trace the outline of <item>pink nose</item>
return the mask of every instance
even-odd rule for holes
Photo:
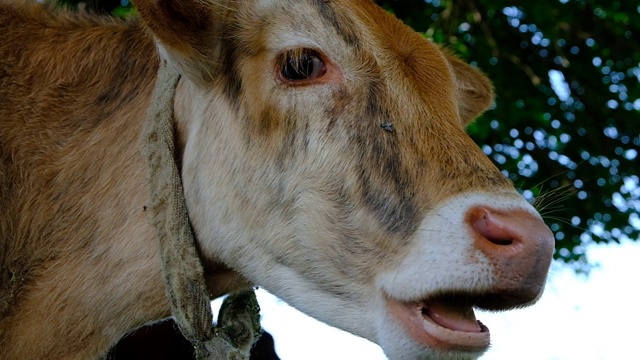
[[[493,281],[492,292],[501,294],[504,300],[504,304],[493,304],[493,307],[511,307],[531,301],[537,298],[544,287],[554,248],[554,236],[541,219],[524,210],[502,211],[483,206],[477,206],[468,211],[466,219],[474,235],[476,248],[482,252],[491,263],[494,277]]]

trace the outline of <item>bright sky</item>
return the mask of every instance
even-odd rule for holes
[[[638,352],[639,333],[636,327],[640,322],[640,288],[636,277],[640,276],[640,244],[625,241],[622,245],[591,246],[587,253],[591,262],[601,264],[586,278],[575,275],[570,269],[554,264],[546,291],[539,303],[530,308],[497,314],[481,313],[476,316],[491,329],[493,346],[482,360],[593,360],[628,359],[630,355]],[[258,297],[262,310],[262,325],[275,337],[277,353],[282,360],[352,360],[356,359],[377,360],[386,359],[379,347],[369,342],[318,322],[298,312],[265,291],[259,290]]]

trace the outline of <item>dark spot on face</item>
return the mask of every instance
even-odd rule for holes
[[[355,142],[364,151],[359,176],[362,189],[362,199],[365,205],[378,216],[383,226],[389,233],[409,235],[417,229],[418,224],[419,212],[411,189],[415,186],[411,173],[404,167],[396,137],[384,137],[379,131],[369,131],[368,136],[356,137]]]
[[[334,129],[339,118],[344,112],[350,100],[350,97],[346,88],[347,87],[342,86],[332,93],[332,98],[333,102],[331,107],[326,112],[329,118],[329,121],[327,125],[327,133]]]
[[[283,120],[284,120],[280,114],[280,112],[275,106],[271,105],[267,105],[262,111],[258,118],[259,119],[250,119],[250,128],[253,128],[252,134],[255,134],[255,136],[267,136],[271,134],[276,130],[277,130]]]
[[[366,114],[369,118],[374,119],[381,119],[385,122],[390,122],[391,117],[388,110],[385,106],[384,100],[386,96],[386,89],[381,80],[373,80],[368,87],[369,90],[367,95],[366,104]]]
[[[415,178],[415,171],[406,168],[403,160],[400,139],[396,136],[386,136],[380,130],[381,124],[391,124],[388,106],[388,96],[386,88],[379,80],[374,80],[367,86],[369,90],[364,101],[361,118],[353,120],[351,139],[355,152],[359,158],[357,174],[360,181],[361,200],[366,207],[376,215],[383,226],[389,233],[408,235],[417,229],[420,214],[414,198]]]

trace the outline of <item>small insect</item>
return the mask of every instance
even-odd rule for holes
[[[143,212],[146,212],[147,210],[147,206],[143,206]]]
[[[386,131],[390,133],[393,133],[395,131],[393,123],[384,123],[380,125],[381,128]]]

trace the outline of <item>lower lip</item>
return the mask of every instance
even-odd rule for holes
[[[457,331],[445,328],[437,324],[427,316],[423,316],[420,307],[415,303],[409,303],[396,301],[387,299],[387,307],[391,317],[401,325],[412,339],[419,344],[434,350],[451,351],[476,352],[483,352],[489,347],[490,341],[490,336],[489,329],[480,323],[481,332],[467,332]]]

